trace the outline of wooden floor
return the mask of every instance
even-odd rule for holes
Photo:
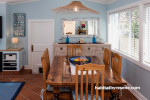
[[[0,82],[4,82],[17,81],[26,82],[24,86],[18,95],[16,99],[17,100],[43,100],[40,97],[40,92],[42,88],[43,83],[42,82],[42,74],[29,74],[13,75],[2,75],[0,72]],[[127,90],[123,90],[123,95],[122,100],[138,100]],[[68,100],[66,99],[69,98],[70,95],[68,94],[61,94],[60,96],[60,100],[66,100],[64,99]],[[53,94],[51,94],[48,100],[52,100]]]

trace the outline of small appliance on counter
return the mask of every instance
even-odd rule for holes
[[[83,38],[80,38],[79,41],[79,43],[84,43]]]

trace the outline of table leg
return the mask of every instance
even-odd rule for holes
[[[112,96],[111,100],[116,100],[117,94],[115,93],[110,94],[112,95]]]
[[[59,87],[54,87],[53,90],[54,96],[54,100],[59,100],[59,94],[60,92]]]
[[[54,100],[59,100],[59,94],[58,93],[54,93]]]

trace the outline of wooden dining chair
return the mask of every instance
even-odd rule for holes
[[[43,100],[46,100],[47,98],[47,96],[48,92],[54,93],[53,92],[53,88],[47,85],[46,80],[47,82],[48,74],[50,69],[50,65],[49,67],[48,64],[47,65],[45,54],[43,54],[41,58],[43,71],[43,88],[41,92],[44,94],[41,94],[43,98]],[[46,90],[48,89],[49,91]]]
[[[103,61],[106,66],[110,66],[111,51],[109,49],[105,48],[104,51]]]
[[[81,45],[67,45],[67,56],[81,56],[82,52],[82,50]]]
[[[122,56],[121,56],[117,53],[113,53],[112,58],[111,66],[112,70],[118,74],[120,77],[121,73],[121,69],[122,61]]]
[[[121,76],[121,69],[122,59],[122,55],[121,57],[118,53],[114,53],[113,52],[112,57],[111,67],[114,73],[118,74],[118,76]],[[116,99],[114,100],[118,99],[116,100],[120,99],[120,96],[119,95],[122,90],[116,89],[115,90],[111,90],[111,98]]]
[[[80,100],[100,100],[100,97],[98,92],[100,91],[94,87],[94,86],[96,82],[96,87],[99,87],[99,78],[101,79],[101,84],[102,88],[104,85],[105,65],[90,64],[86,64],[84,65],[76,65],[76,77],[75,92],[73,90],[73,94],[74,100],[79,100],[78,97],[79,96],[80,96]],[[85,87],[85,91],[84,93],[83,86],[83,76],[84,78],[83,73],[83,71],[87,71],[86,72],[85,78],[86,77],[85,81],[86,81]],[[79,74],[78,76],[78,71],[81,71],[80,82],[80,90],[78,89],[79,81],[78,83],[79,79],[78,81],[79,77],[78,79]],[[101,100],[104,100],[104,89],[102,89],[101,92]],[[91,81],[91,86],[89,86],[89,78],[91,78],[90,81],[91,79],[90,83]],[[90,89],[88,89],[88,86],[92,88]],[[101,78],[99,76],[100,74],[101,71]],[[96,70],[96,74],[94,74],[95,72]],[[96,94],[95,92],[96,90]],[[89,90],[91,91],[88,91]]]
[[[41,61],[42,61],[43,75],[43,92],[42,90],[43,94],[42,93],[43,96],[43,100],[46,100],[49,95],[52,94],[53,94],[53,87],[50,85],[49,85],[46,83],[50,69],[50,62],[48,48],[45,49],[47,50],[45,50],[43,55],[42,56]],[[59,88],[61,93],[70,93],[71,91],[72,90],[68,87],[61,87]]]

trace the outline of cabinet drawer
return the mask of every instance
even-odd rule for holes
[[[4,63],[4,66],[17,66],[17,63]]]
[[[67,47],[65,46],[56,46],[55,49],[55,51],[60,51],[58,52],[65,51],[67,52]]]
[[[83,46],[83,50],[86,51],[95,51],[95,47],[93,46]]]
[[[97,46],[96,49],[96,51],[102,52],[103,53],[105,48],[111,49],[110,48],[110,46]]]
[[[16,60],[17,59],[17,55],[15,54],[3,54],[5,55],[5,59],[8,60]]]

